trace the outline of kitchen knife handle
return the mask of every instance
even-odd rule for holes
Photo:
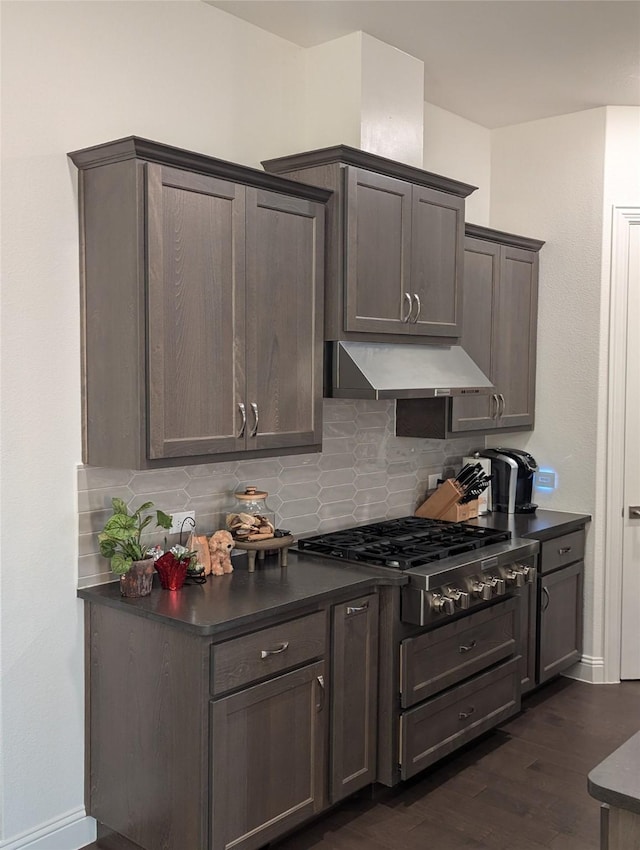
[[[241,402],[239,402],[238,405],[242,417],[242,421],[239,433],[237,435],[237,439],[244,437],[247,422],[246,411],[245,405]]]
[[[417,323],[421,312],[421,302],[419,296],[414,292],[413,297],[417,306],[415,317],[412,319],[412,323]]]
[[[401,305],[401,323],[408,323],[410,318],[413,306],[412,299],[410,293],[406,292],[404,294],[404,299],[408,300],[409,309],[405,316],[402,304]]]
[[[259,417],[258,410],[258,406],[256,402],[251,402],[250,404],[254,417],[254,425],[249,436],[252,438],[256,436],[258,431]]]

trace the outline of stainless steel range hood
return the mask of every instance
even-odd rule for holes
[[[329,343],[328,361],[329,370],[327,395],[339,398],[392,399],[445,397],[491,393],[496,388],[460,345],[415,345],[411,344],[338,341]]]

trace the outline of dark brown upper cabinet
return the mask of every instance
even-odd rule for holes
[[[138,469],[197,462],[248,453],[259,456],[321,446],[324,216],[328,192],[220,160],[132,137],[69,154],[79,169],[84,415],[84,463]]]
[[[543,245],[541,241],[467,224],[465,245],[463,329],[461,345],[494,384],[496,392],[487,396],[451,399],[451,433],[530,429],[534,426],[538,277],[538,253]]]
[[[447,341],[460,336],[462,325],[462,285],[464,238],[464,200],[475,187],[347,146],[342,145],[262,162],[266,170],[329,189],[334,193],[328,205],[325,334],[326,340],[416,341]]]

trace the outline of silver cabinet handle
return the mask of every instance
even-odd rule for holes
[[[461,711],[458,716],[460,720],[462,720],[466,719],[472,715],[475,711],[475,707],[471,706],[466,712]]]
[[[401,306],[401,323],[408,323],[410,318],[413,306],[413,302],[412,301],[411,296],[408,292],[404,292],[404,300],[408,301],[408,305],[409,309],[405,316],[402,305]]]
[[[250,405],[253,413],[254,419],[254,425],[249,436],[251,438],[255,437],[258,431],[259,417],[258,410],[258,406],[256,402],[251,402]]]
[[[491,395],[492,402],[496,403],[492,413],[490,409],[490,419],[498,419],[499,403],[498,395],[495,393]]]
[[[346,615],[351,615],[362,612],[367,610],[369,606],[368,602],[360,606],[348,606],[346,610]]]
[[[476,647],[477,641],[474,639],[469,642],[469,645],[459,645],[459,654],[463,654],[470,651]]]
[[[279,654],[285,651],[289,647],[289,642],[285,641],[278,647],[273,649],[263,650],[260,652],[261,659],[265,659],[270,656]]]
[[[640,506],[630,506],[629,509],[629,518],[632,519],[636,518],[640,518]]]
[[[239,402],[238,405],[242,417],[242,421],[239,433],[237,435],[238,439],[244,437],[247,422],[246,411],[245,405],[241,402]]]
[[[501,404],[501,408],[499,413],[497,418],[501,418],[504,414],[506,406],[504,395],[501,393],[497,395],[499,399]]]
[[[421,302],[419,296],[414,292],[413,297],[417,306],[415,317],[412,319],[412,323],[417,323],[421,312]]]
[[[319,674],[316,678],[319,689],[319,698],[316,707],[317,712],[321,712],[324,708],[325,696],[325,689],[324,676]]]
[[[570,553],[572,549],[571,545],[566,547],[561,547],[557,550],[559,555],[564,555]]]
[[[546,611],[549,606],[550,602],[550,595],[548,590],[546,587],[542,587],[542,592],[544,596],[543,604],[541,606],[541,611]]]

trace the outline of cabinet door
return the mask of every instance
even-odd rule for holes
[[[346,252],[345,309],[345,330],[379,333],[412,333],[407,322],[412,308],[410,281],[411,217],[411,185],[403,181],[357,168],[346,167],[346,227],[345,248]]]
[[[333,607],[331,767],[331,801],[336,802],[365,786],[374,782],[376,778],[377,699],[378,673],[378,597],[374,594]]]
[[[460,344],[490,380],[495,381],[496,324],[494,320],[496,315],[500,278],[500,246],[492,242],[467,237],[465,241],[465,252],[463,298],[463,330]],[[451,400],[452,410],[451,431],[493,430],[496,426],[497,400],[493,394],[465,397],[457,397]]]
[[[211,703],[212,740],[211,771],[212,850],[222,850],[232,847],[238,850],[253,850],[264,845],[320,811],[324,806],[325,748],[324,663],[319,662]]]
[[[148,278],[147,285],[148,425],[149,457],[153,459],[232,452],[244,448],[238,404],[244,401],[244,188],[230,182],[149,163],[147,167],[147,236]],[[140,405],[144,406],[144,390],[140,387]]]
[[[412,311],[406,327],[408,332],[423,335],[459,337],[462,330],[462,293],[464,254],[464,199],[432,189],[420,186],[413,186],[411,223],[412,229],[410,290],[412,301]]]
[[[538,683],[543,683],[564,670],[580,659],[582,652],[582,619],[584,562],[580,561],[572,565],[543,576],[540,580],[539,664],[538,669]]]
[[[500,286],[495,344],[495,384],[500,400],[497,427],[509,428],[534,425],[536,354],[538,253],[505,246],[502,250]]]
[[[247,192],[247,285],[246,289],[247,449],[274,449],[292,446],[311,446],[321,444],[322,404],[324,245],[324,208],[321,204],[280,194],[249,188]]]

